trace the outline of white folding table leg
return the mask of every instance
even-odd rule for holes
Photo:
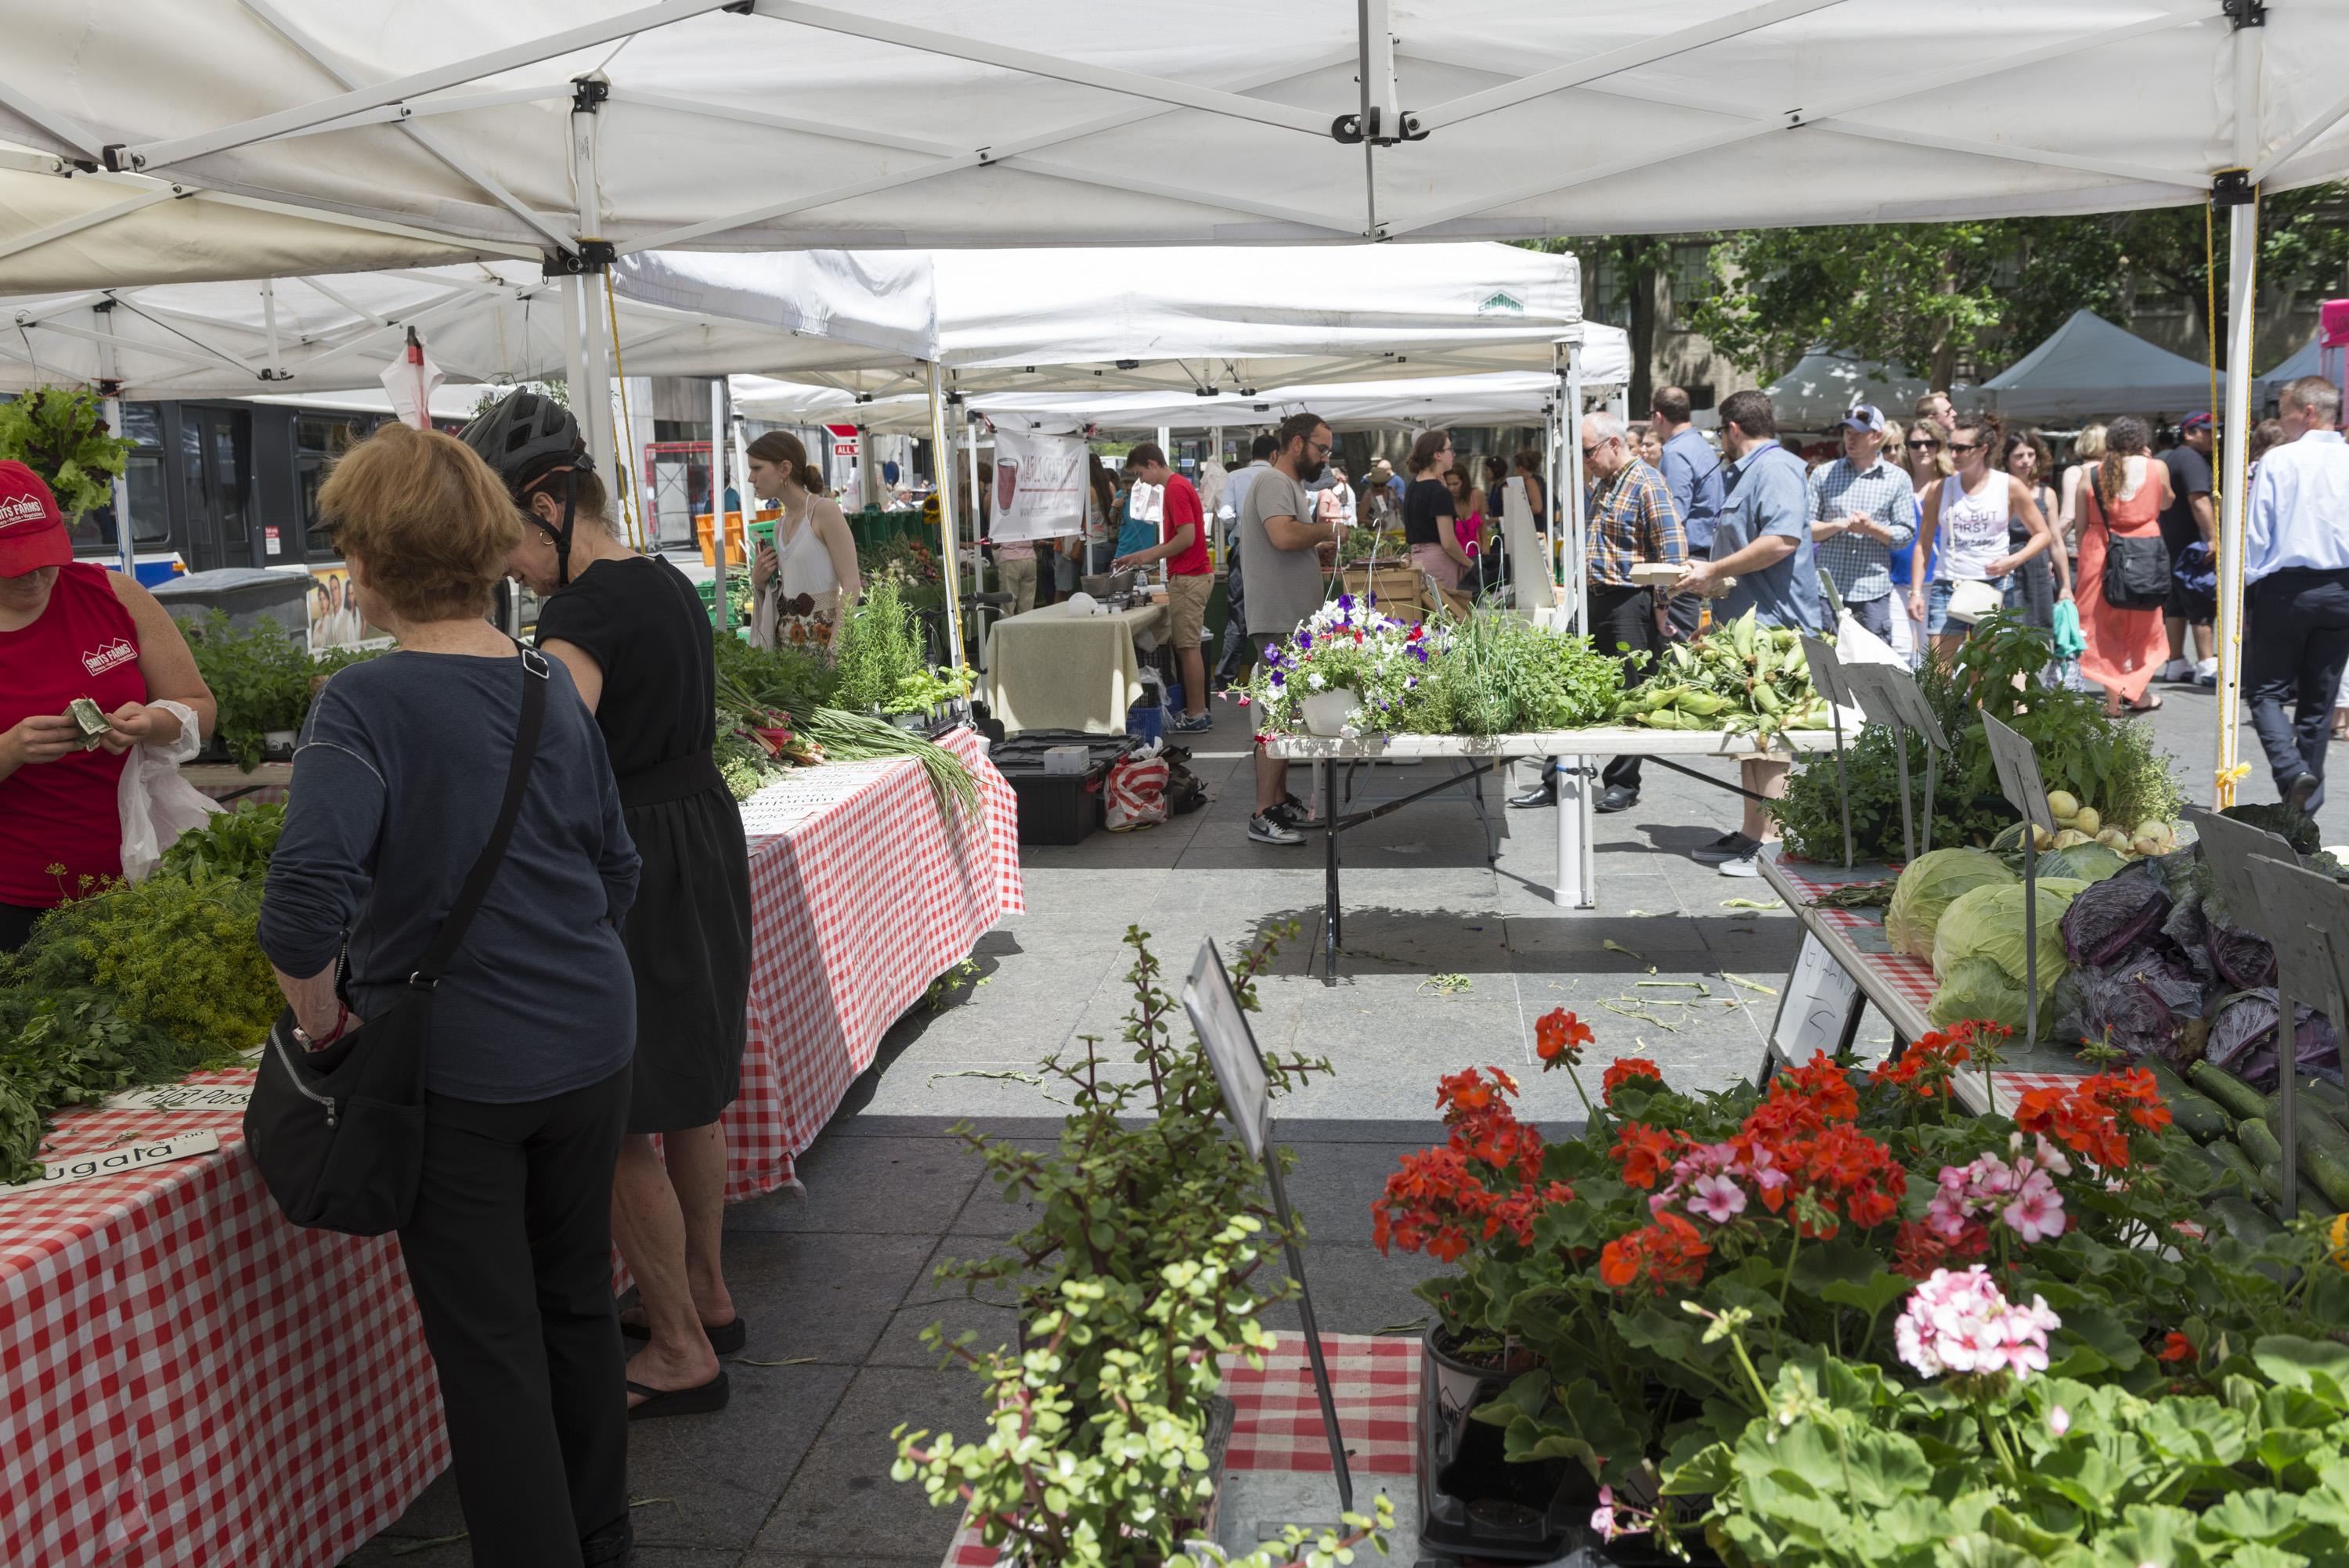
[[[1554,888],[1554,904],[1567,908],[1595,907],[1592,799],[1589,786],[1594,776],[1588,757],[1551,758],[1546,765],[1553,769],[1557,789],[1556,818],[1557,869]]]

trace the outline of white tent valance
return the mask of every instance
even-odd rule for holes
[[[440,369],[453,380],[502,384],[566,378],[563,284],[543,278],[535,263],[498,261],[448,267],[235,283],[127,287],[0,301],[0,391],[57,382],[119,381],[125,397],[193,397],[367,387],[414,325]],[[835,258],[800,253],[786,257],[690,257],[687,264],[764,263],[806,314],[820,316],[827,336],[794,328],[781,312],[728,298],[736,315],[645,303],[639,293],[673,295],[663,256],[640,257],[612,273],[619,364],[630,375],[707,375],[787,366],[810,375],[894,358],[927,340],[927,273],[917,255],[879,257],[877,291],[843,276]]]
[[[2302,0],[2261,6],[2259,46],[2240,66],[2229,8],[2213,0],[2014,0],[1985,9],[1909,0],[1683,0],[1532,6],[1507,0],[1199,0],[1175,8],[1109,0],[1005,0],[977,9],[919,0],[405,0],[395,15],[339,0],[18,0],[0,74],[0,128],[49,152],[188,182],[530,247],[885,248],[1020,243],[1255,243],[1525,236],[2101,211],[2196,201],[2231,165],[2272,189],[2336,178],[2349,167],[2338,61],[2349,55],[2349,10]],[[231,257],[226,277],[262,271]]]
[[[2164,415],[2173,418],[2211,407],[2212,376],[2203,364],[2161,348],[2085,309],[2075,312],[2051,336],[1980,388],[1984,399],[2010,422],[2080,421],[2125,414]]]

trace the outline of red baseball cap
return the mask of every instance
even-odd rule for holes
[[[18,577],[42,567],[68,565],[75,557],[62,516],[48,485],[24,462],[0,459],[0,577]]]

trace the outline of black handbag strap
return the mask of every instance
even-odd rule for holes
[[[409,980],[410,985],[431,989],[452,960],[504,857],[522,806],[543,727],[550,671],[543,655],[523,646],[519,656],[524,672],[519,725],[502,801],[490,838],[472,865],[454,903],[432,944]]]

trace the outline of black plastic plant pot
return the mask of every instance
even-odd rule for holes
[[[1512,1562],[1549,1563],[1559,1557],[1575,1535],[1573,1467],[1565,1459],[1514,1464],[1503,1457],[1503,1429],[1472,1419],[1470,1412],[1504,1392],[1513,1376],[1501,1368],[1461,1360],[1446,1352],[1442,1325],[1432,1324],[1423,1335],[1417,1472],[1422,1545],[1435,1553]],[[1586,1526],[1593,1503],[1584,1502],[1581,1522]]]

